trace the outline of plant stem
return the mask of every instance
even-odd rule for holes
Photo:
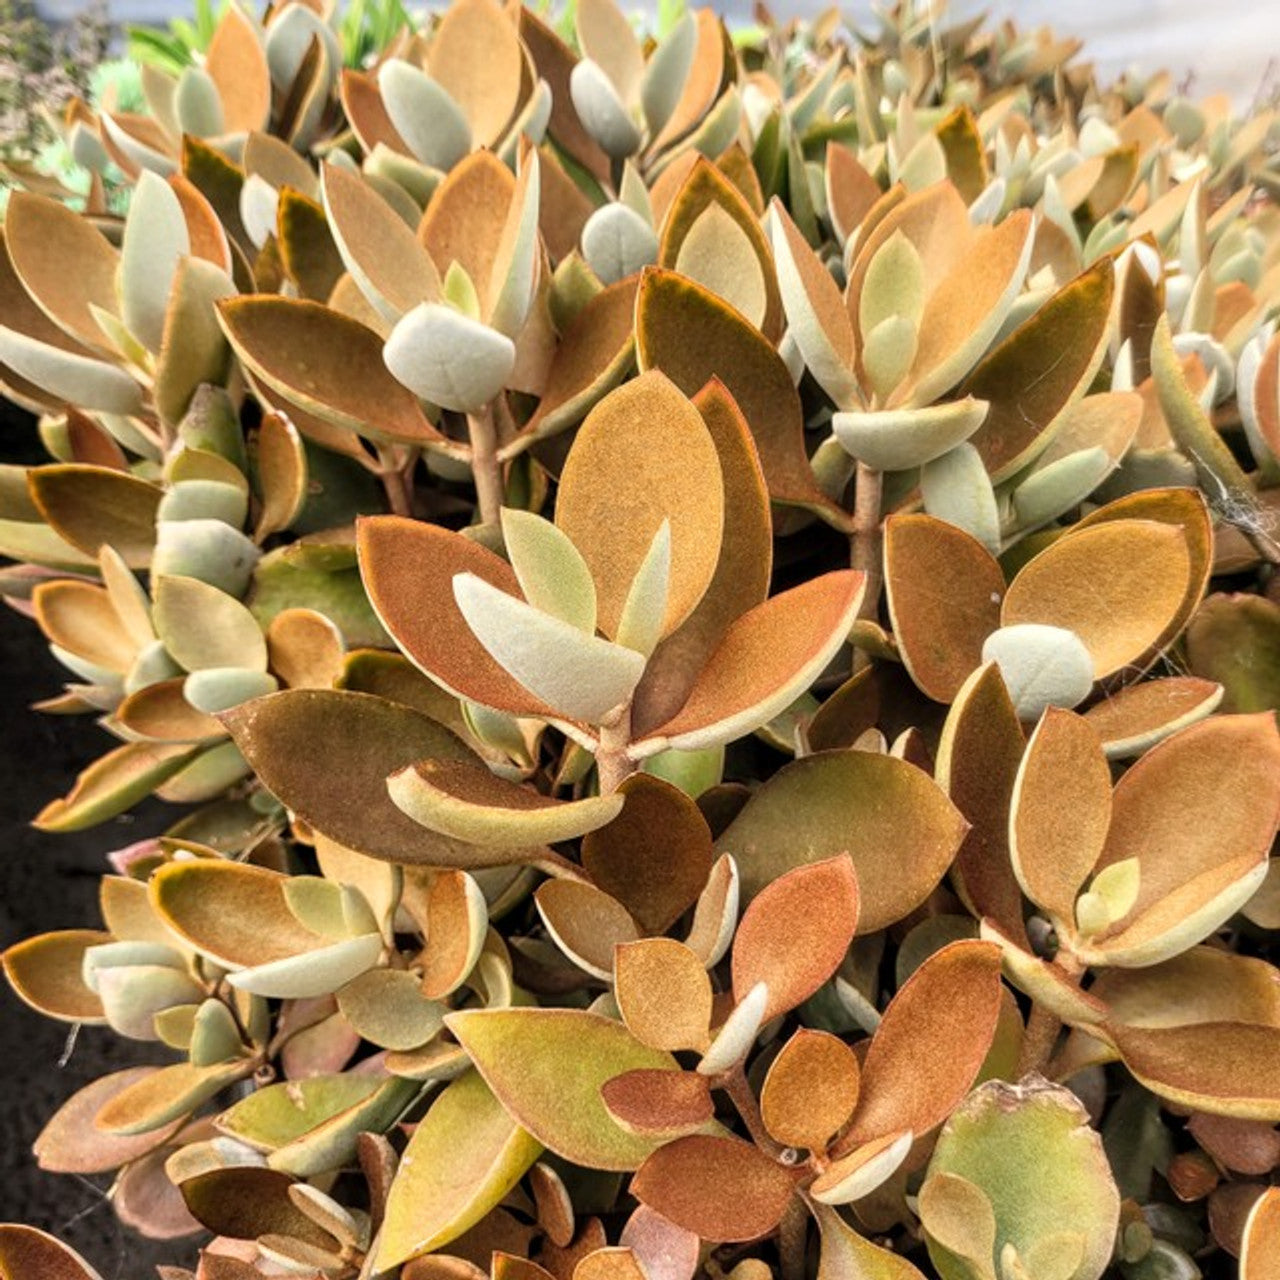
[[[1033,1073],[1045,1074],[1063,1024],[1060,1017],[1034,1000],[1027,1024],[1018,1063],[1018,1077]],[[1053,963],[1073,985],[1079,985],[1085,969],[1068,952],[1060,951]]]
[[[779,1250],[782,1280],[804,1280],[806,1273],[806,1261],[808,1226],[808,1212],[803,1201],[799,1196],[794,1196],[790,1202],[782,1218],[779,1231]]]
[[[878,614],[882,580],[881,557],[881,515],[883,488],[883,473],[859,461],[856,468],[853,515],[854,529],[851,538],[851,566],[866,575],[865,591],[858,613],[859,619],[875,620]],[[853,667],[855,673],[870,661],[863,651],[855,649]]]
[[[401,516],[413,516],[413,496],[410,478],[416,458],[416,452],[410,452],[407,459],[400,449],[392,447],[386,448],[379,447],[379,467],[376,473],[383,485],[391,512]]]
[[[728,1095],[754,1142],[767,1154],[776,1159],[782,1154],[782,1148],[768,1133],[764,1126],[758,1102],[747,1080],[743,1063],[739,1062],[714,1080],[714,1084]]]
[[[479,515],[482,524],[498,524],[505,493],[501,463],[497,455],[497,435],[492,404],[474,413],[468,413],[467,418],[471,450],[471,466],[476,490]]]
[[[608,795],[614,792],[623,781],[638,769],[638,764],[628,753],[631,731],[631,706],[628,701],[610,723],[601,725],[599,743],[595,754],[600,794]]]

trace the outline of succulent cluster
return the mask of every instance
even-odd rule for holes
[[[45,1015],[155,1044],[155,1064],[106,1075],[65,1102],[35,1146],[46,1170],[107,1176],[122,1220],[161,1239],[206,1233],[196,1269],[163,1268],[166,1279],[484,1280],[1100,1280],[1188,1280],[1238,1263],[1242,1280],[1280,1276],[1279,876],[1269,874],[1280,809],[1280,224],[1277,120],[1178,97],[1167,75],[1100,86],[1072,43],[1010,27],[950,26],[906,0],[863,35],[828,15],[731,34],[710,8],[667,17],[660,39],[640,38],[612,0],[578,0],[569,39],[520,4],[461,0],[420,30],[384,5],[377,40],[317,2],[285,0],[258,22],[233,3],[198,41],[142,66],[145,113],[69,106],[66,145],[91,176],[83,209],[44,179],[9,199],[0,254],[0,387],[36,416],[51,462],[0,474],[0,593],[38,626],[72,679],[41,710],[94,716],[112,743],[34,822],[50,832],[104,823],[151,795],[186,807],[163,835],[111,852],[100,922],[21,940],[3,955],[12,989]],[[0,1273],[10,1280],[85,1280],[93,1269],[41,1230],[0,1226]],[[109,213],[105,192],[130,187],[127,217]]]

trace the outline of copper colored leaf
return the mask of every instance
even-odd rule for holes
[[[715,446],[697,409],[663,375],[650,372],[611,393],[593,409],[578,432],[563,471],[556,509],[556,522],[583,554],[596,582],[600,629],[613,638],[633,579],[662,521],[670,523],[672,551],[670,582],[663,634],[672,632],[696,607],[716,571],[724,513],[721,469]]]
[[[522,61],[521,48],[514,24],[495,0],[463,0],[449,9],[433,35],[428,51],[428,68],[432,76],[461,107],[479,144],[487,146],[497,141],[516,108],[521,82]]]
[[[604,981],[612,980],[616,946],[637,940],[638,934],[634,921],[617,901],[593,885],[568,879],[555,879],[542,884],[536,895],[537,906],[544,924],[558,947],[581,968]]]
[[[687,945],[667,938],[649,938],[619,945],[614,962],[615,994],[622,1016],[632,1034],[653,1048],[671,1050],[702,1050],[706,1045],[712,1013],[712,988],[701,959]]]
[[[102,467],[68,464],[33,468],[28,474],[28,484],[34,501],[51,528],[72,545],[95,557],[105,544],[117,551],[130,568],[147,568],[156,539],[156,513],[164,492],[157,486],[125,473]]]
[[[640,1069],[624,1073],[606,1082],[600,1090],[604,1103],[613,1119],[629,1132],[642,1136],[671,1138],[695,1132],[713,1120],[714,1108],[707,1077],[698,1073]]]
[[[79,1255],[52,1236],[33,1227],[17,1224],[0,1224],[0,1273],[8,1280],[102,1280],[99,1274]]]
[[[382,343],[377,334],[355,321],[316,302],[282,298],[249,297],[232,300],[220,308],[223,327],[238,357],[271,389],[303,409],[339,427],[376,439],[420,444],[440,439],[414,396],[391,375],[382,359]]]
[[[1112,808],[1111,777],[1097,732],[1084,717],[1050,706],[1031,737],[1017,775],[1011,805],[1009,840],[1013,869],[1024,891],[1037,905],[1073,928],[1076,898],[1105,846]]]
[[[65,204],[43,196],[16,190],[9,202],[4,222],[5,239],[13,269],[36,304],[65,333],[92,348],[104,348],[106,339],[90,309],[95,307],[112,316],[117,313],[116,278],[119,254],[89,219],[82,217]]]
[[[336,1242],[293,1203],[287,1191],[295,1182],[286,1174],[262,1167],[232,1167],[201,1174],[181,1182],[181,1191],[189,1209],[204,1226],[218,1235],[240,1240],[255,1240],[264,1235],[286,1236],[321,1249],[335,1249]]]
[[[647,1159],[631,1182],[630,1191],[642,1203],[705,1240],[717,1242],[747,1241],[766,1234],[776,1227],[791,1200],[796,1185],[792,1174],[753,1146],[735,1138],[692,1135],[667,1144]]]
[[[692,1280],[699,1262],[699,1242],[696,1234],[686,1231],[646,1206],[640,1204],[630,1216],[621,1234],[621,1243],[631,1249],[644,1267],[651,1280]]]
[[[441,1248],[476,1224],[507,1194],[542,1152],[539,1144],[514,1121],[495,1098],[477,1072],[468,1072],[449,1085],[436,1099],[412,1135],[391,1188],[376,1256],[377,1269],[388,1270],[412,1256]]]
[[[793,868],[764,887],[754,899],[739,924],[733,950],[733,991],[739,1001],[760,981],[766,984],[770,995],[761,1021],[768,1021],[805,1001],[834,973],[851,944],[859,917],[859,886],[852,861],[844,855]]]
[[[922,1136],[946,1118],[971,1087],[990,1048],[1000,1010],[1000,949],[990,942],[960,941],[946,946],[926,960],[896,994],[883,1015],[863,1063],[861,1092],[851,1128],[841,1142],[842,1148],[905,1130]]]
[[[583,1256],[573,1271],[572,1280],[648,1280],[648,1274],[629,1247],[607,1247],[594,1250]]]
[[[677,268],[682,248],[700,219],[713,207],[724,215],[740,236],[744,237],[755,260],[751,268],[758,276],[761,306],[759,316],[748,317],[774,342],[781,336],[783,315],[769,246],[758,219],[743,196],[715,165],[699,155],[663,218],[658,265],[665,268]],[[693,275],[685,269],[682,274]]]
[[[634,316],[637,279],[634,275],[608,287],[587,302],[563,336],[550,365],[538,409],[523,429],[527,435],[548,436],[574,424],[601,398],[622,380],[634,362]]]
[[[825,574],[770,599],[741,615],[728,627],[718,647],[706,663],[682,709],[637,745],[636,754],[649,755],[668,748],[699,749],[727,743],[755,729],[786,709],[815,680],[846,638],[866,589],[864,574],[846,569]]]
[[[1255,1202],[1246,1221],[1239,1260],[1239,1280],[1275,1280],[1280,1274],[1280,1190],[1271,1188]]]
[[[27,1004],[48,1016],[71,1022],[96,1023],[105,1021],[100,998],[85,984],[81,973],[83,956],[88,948],[112,941],[111,935],[91,930],[66,930],[34,936],[13,945],[2,954],[4,971],[12,990]]]
[[[1191,575],[1191,564],[1185,536],[1180,529],[1157,521],[1129,520],[1109,522],[1073,531],[1050,546],[1023,567],[1009,587],[1000,615],[1004,627],[1028,622],[1071,630],[1082,640],[1093,658],[1095,678],[1104,678],[1138,659],[1160,638],[1181,607]]]
[[[991,663],[975,671],[959,690],[946,719],[937,750],[936,780],[971,825],[952,867],[953,881],[977,918],[992,917],[1013,939],[1024,939],[1021,891],[1010,866],[1008,833],[1010,803],[1025,744],[1024,733],[997,666]]]
[[[436,682],[454,694],[518,716],[551,716],[555,713],[526,690],[494,660],[476,638],[454,600],[453,577],[470,572],[508,593],[518,595],[517,578],[507,562],[473,541],[439,527],[397,516],[366,518],[357,527],[361,574],[370,599],[382,622],[405,654]]]
[[[1102,944],[1114,950],[1118,963],[1150,963],[1203,938],[1247,900],[1266,873],[1267,857],[1280,815],[1280,735],[1271,712],[1250,715],[1213,717],[1166,739],[1130,768],[1116,788],[1106,846],[1099,860],[1100,871],[1131,857],[1140,861],[1141,885],[1132,912]]]
[[[173,1133],[173,1127],[133,1137],[123,1137],[100,1132],[93,1124],[94,1117],[113,1096],[157,1069],[152,1067],[133,1067],[103,1075],[71,1096],[47,1122],[34,1143],[33,1150],[40,1168],[50,1172],[90,1174],[114,1170],[157,1147]]]
[[[982,664],[982,646],[990,634],[1000,626],[1000,606],[1006,585],[999,565],[976,539],[952,525],[924,514],[891,516],[885,526],[884,553],[886,591],[893,631],[903,660],[918,688],[939,702],[952,702],[971,672]],[[939,589],[940,576],[946,574],[946,590]]]
[[[1085,711],[1085,718],[1100,736],[1108,759],[1124,759],[1138,755],[1167,736],[1210,715],[1223,699],[1223,686],[1210,681],[1191,677],[1171,677],[1131,684]]]
[[[895,758],[853,749],[822,752],[786,765],[756,791],[716,844],[718,852],[732,852],[741,869],[744,895],[750,898],[790,869],[848,853],[856,871],[860,906],[858,926],[866,934],[886,927],[913,911],[942,879],[968,829],[966,821],[933,780],[915,766]]]
[[[285,893],[292,879],[266,868],[211,858],[200,858],[166,864],[150,880],[151,904],[165,924],[192,947],[231,969],[267,964],[320,948],[328,941],[301,923],[290,909]]]
[[[655,269],[644,272],[637,301],[636,328],[638,362],[642,370],[660,369],[687,395],[694,395],[713,377],[719,378],[749,423],[771,498],[844,516],[818,489],[805,453],[801,405],[785,364],[763,335],[730,307],[699,286],[673,272]]]
[[[1280,1118],[1280,1028],[1228,1021],[1206,1021],[1188,1025],[1151,1028],[1113,1026],[1108,1031],[1129,1071],[1152,1092],[1176,1105],[1213,1114],[1273,1122]]]
[[[522,860],[518,851],[480,848],[428,832],[397,808],[386,791],[387,776],[423,758],[464,762],[474,759],[469,749],[445,727],[420,712],[370,695],[317,689],[297,689],[261,698],[226,713],[223,721],[257,774],[301,818],[343,846],[383,860],[467,867]]]
[[[985,421],[972,438],[995,481],[1007,479],[1030,460],[1044,440],[1043,433],[1064,407],[1085,393],[1102,358],[1115,278],[1110,260],[1105,257],[1057,293],[989,353],[963,383],[960,392],[987,400],[991,404]]]
[[[428,999],[441,1000],[452,994],[467,978],[476,964],[483,948],[488,927],[488,917],[485,899],[476,881],[464,871],[442,871],[435,872],[426,895],[424,919],[420,922],[428,942],[422,961],[421,992]]]
[[[716,572],[692,615],[653,652],[633,699],[632,732],[641,739],[651,727],[671,717],[687,699],[701,669],[735,619],[767,598],[772,560],[772,535],[768,495],[751,431],[734,401],[720,382],[714,379],[693,398],[719,453],[725,501],[724,526]]]
[[[617,793],[626,799],[621,813],[609,823],[583,837],[582,864],[597,886],[623,904],[646,933],[663,934],[695,900],[705,884],[712,864],[711,834],[695,803],[680,789],[649,774],[635,773],[621,784]]]
[[[597,796],[562,802],[497,774],[479,762],[426,760],[394,773],[388,780],[389,793],[399,809],[426,828],[464,842],[517,847],[573,839],[607,824],[618,815],[624,805],[620,796]]]
[[[674,1070],[675,1062],[668,1054],[643,1046],[621,1024],[588,1012],[564,1009],[516,1008],[501,1010],[476,1010],[450,1014],[445,1020],[507,1111],[540,1141],[565,1158],[589,1168],[621,1170],[636,1169],[657,1144],[628,1134],[610,1118],[598,1093],[606,1081],[629,1070]]]
[[[198,749],[187,745],[138,742],[116,748],[92,763],[80,774],[66,796],[52,801],[31,821],[38,829],[49,831],[75,831],[103,822],[129,809],[178,773],[193,760]]]
[[[271,104],[270,74],[257,29],[242,11],[232,6],[224,11],[207,50],[205,63],[208,74],[217,88],[222,107],[224,128],[231,133],[260,129],[266,123]]]
[[[769,1068],[761,1091],[760,1103],[763,1122],[770,1135],[783,1145],[823,1151],[829,1138],[847,1122],[859,1097],[860,1071],[856,1055],[838,1036],[802,1027],[787,1041]]]

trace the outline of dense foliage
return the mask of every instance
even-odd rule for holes
[[[287,0],[256,21],[235,5],[136,41],[145,111],[73,99],[61,124],[88,195],[15,163],[0,256],[0,387],[38,417],[48,464],[0,470],[0,592],[39,627],[72,678],[40,711],[94,717],[112,743],[35,823],[62,832],[106,822],[153,794],[184,808],[164,836],[110,852],[100,922],[19,941],[3,957],[12,989],[47,1016],[155,1044],[155,1065],[105,1075],[51,1117],[34,1154],[49,1171],[108,1176],[119,1216],[149,1236],[202,1236],[200,1279],[708,1280],[1073,1280],[1280,1276],[1279,877],[1269,874],[1280,809],[1280,212],[1277,120],[1179,96],[1166,75],[1101,87],[1074,45],[1042,32],[946,25],[906,1],[864,35],[828,16],[729,33],[713,11],[664,12],[658,39],[640,39],[612,0],[579,0],[567,24],[498,0],[462,0],[419,29],[394,2],[335,18],[321,3]],[[85,1280],[91,1268],[40,1230],[0,1226],[5,1280]]]

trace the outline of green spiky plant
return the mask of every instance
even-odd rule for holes
[[[341,1280],[802,1280],[1192,1280],[1202,1272],[1274,1280],[1280,1261],[1280,1005],[1277,1000],[1280,647],[1280,222],[1275,117],[1189,101],[1164,76],[1100,86],[1072,43],[899,5],[873,34],[847,32],[835,13],[730,35],[713,12],[664,10],[657,39],[642,40],[611,0],[578,0],[562,40],[541,11],[466,0],[417,29],[393,5],[347,17],[294,0],[256,20],[234,3],[147,45],[144,112],[73,102],[65,142],[89,175],[83,212],[47,183],[10,200],[0,256],[0,385],[37,417],[50,462],[0,473],[0,591],[38,626],[73,678],[42,710],[95,716],[115,743],[34,820],[55,833],[105,822],[152,794],[185,808],[163,835],[112,853],[100,923],[17,941],[3,956],[12,989],[45,1015],[155,1044],[154,1065],[108,1075],[66,1100],[35,1147],[44,1169],[108,1177],[120,1215],[144,1231],[201,1234],[197,1280],[297,1275]],[[92,1277],[91,1267],[42,1231],[0,1227],[4,1280]],[[126,217],[109,213],[105,179],[121,173],[132,189]]]

